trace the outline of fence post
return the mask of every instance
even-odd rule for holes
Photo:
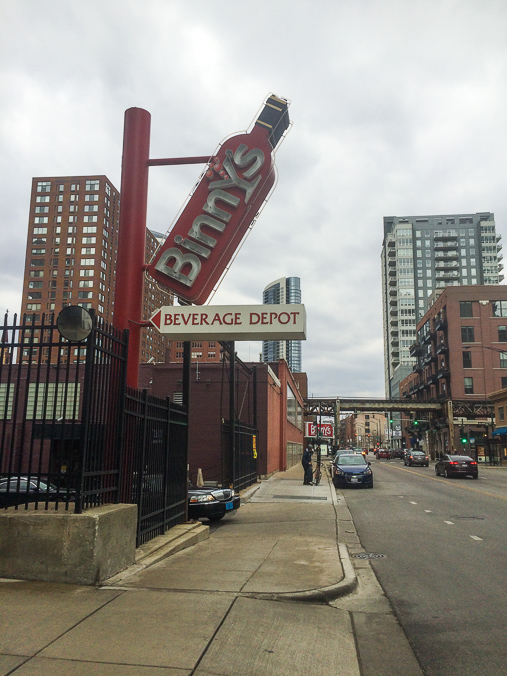
[[[93,308],[90,312],[92,319],[92,329],[87,339],[84,382],[83,387],[83,400],[81,422],[82,437],[81,438],[79,464],[75,508],[75,514],[81,514],[83,507],[83,496],[85,484],[85,472],[88,454],[88,449],[90,434],[91,408],[91,394],[93,379],[93,371],[95,359],[96,325],[96,317]]]
[[[125,499],[125,493],[130,499],[132,488],[132,478],[130,473],[128,492],[125,487],[126,478],[126,474],[124,446],[124,439],[126,398],[127,378],[127,364],[129,344],[129,332],[126,328],[122,333],[121,339],[122,343],[121,382],[119,388],[118,417],[117,432],[117,451],[118,475],[118,483],[116,495],[116,504]]]
[[[142,451],[139,458],[138,471],[138,510],[137,533],[136,540],[138,544],[140,543],[141,529],[141,516],[143,513],[143,502],[145,474],[145,464],[146,442],[147,430],[148,408],[148,389],[142,389],[142,402],[143,406],[142,417]]]

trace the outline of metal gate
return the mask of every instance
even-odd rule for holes
[[[160,399],[147,394],[147,390],[139,391],[128,388],[126,398],[124,439],[126,471],[124,487],[125,501],[137,503],[138,507],[137,542],[138,546],[163,533],[173,526],[186,520],[187,516],[187,412],[183,407],[171,403],[169,399]]]
[[[256,449],[257,429],[240,421],[236,421],[234,432],[234,448],[230,449],[231,443],[230,426],[229,421],[225,421],[222,425],[222,446],[223,468],[223,485],[232,484],[236,491],[241,490],[251,485],[257,481],[257,453]]]

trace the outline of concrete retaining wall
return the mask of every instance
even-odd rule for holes
[[[58,582],[91,585],[99,583],[131,565],[135,561],[137,512],[137,505],[117,504],[89,509],[78,515],[61,509],[57,511],[10,509],[0,512],[0,577],[6,578]]]

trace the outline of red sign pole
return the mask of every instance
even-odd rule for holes
[[[114,317],[114,325],[119,329],[129,329],[129,344],[127,370],[127,384],[136,389],[138,385],[140,336],[143,308],[143,288],[145,261],[147,206],[151,115],[148,111],[138,108],[129,108],[125,113],[121,187],[121,198],[118,245]]]

